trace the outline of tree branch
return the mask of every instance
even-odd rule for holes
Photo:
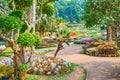
[[[41,10],[39,11],[42,12],[42,7],[46,5],[51,2],[53,2],[53,0],[48,0],[42,4],[40,4],[40,8]],[[41,20],[42,14],[43,13],[40,13],[40,17],[39,15],[38,19],[35,19],[37,20],[33,23],[36,24]]]
[[[30,62],[33,52],[31,52],[30,56],[27,61],[26,64]]]
[[[33,23],[36,24],[41,20],[42,15],[40,15],[40,17]]]
[[[53,0],[47,0],[45,3],[44,2],[42,6],[44,6],[51,2],[55,1]]]

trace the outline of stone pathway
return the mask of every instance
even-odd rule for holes
[[[58,57],[68,60],[68,61],[76,63],[81,65],[86,69],[88,74],[87,75],[87,80],[120,80],[120,57],[95,57],[86,55],[80,54],[81,48],[82,50],[81,46],[66,46],[65,44],[65,48],[59,52],[57,57]],[[48,56],[53,56],[54,52],[51,52],[46,55]]]

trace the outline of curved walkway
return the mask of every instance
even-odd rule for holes
[[[82,50],[81,46],[66,46],[65,44],[65,48],[59,52],[57,57],[58,57],[68,60],[68,61],[76,63],[81,65],[85,68],[87,69],[87,74],[88,72],[87,79],[88,80],[120,80],[120,58],[118,57],[95,57],[82,54],[80,54],[81,49]],[[48,56],[53,56],[54,52],[51,52],[46,55]]]

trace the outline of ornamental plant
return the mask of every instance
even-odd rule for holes
[[[42,8],[44,9],[42,10],[43,14],[46,14],[48,16],[52,16],[54,14],[55,10],[54,5],[49,3],[50,4],[48,4]]]
[[[98,48],[98,55],[101,56],[111,56],[115,57],[118,56],[118,48],[117,44],[113,41],[109,42],[111,41],[107,42],[106,42],[101,45],[100,45],[96,48]]]
[[[64,42],[68,45],[69,45],[68,40],[70,36],[70,32],[66,29],[59,29],[58,32],[58,39],[59,37],[57,49],[54,55],[54,59],[55,59],[59,51],[64,48],[63,46],[63,42]]]
[[[8,42],[8,43],[12,49],[14,53],[13,59],[14,63],[14,69],[15,67],[14,74],[14,78],[16,78],[16,77],[20,80],[25,80],[25,78],[23,70],[20,69],[20,67],[22,64],[26,64],[30,62],[31,56],[33,53],[34,55],[34,47],[35,45],[39,45],[41,44],[41,40],[39,36],[35,34],[34,35],[35,31],[36,24],[40,22],[41,21],[44,14],[43,12],[42,14],[42,8],[48,4],[49,3],[58,0],[44,0],[43,2],[40,0],[7,0],[9,4],[10,9],[11,9],[9,13],[5,16],[0,16],[0,38],[1,38]],[[32,54],[27,56],[28,58],[27,60],[25,57],[26,54],[25,49],[27,48],[31,48],[31,51],[29,51],[29,54]],[[39,5],[40,5],[41,8],[39,8],[38,12],[36,8],[38,4]],[[30,13],[34,14],[32,15],[32,17]],[[29,9],[31,10],[28,10]]]

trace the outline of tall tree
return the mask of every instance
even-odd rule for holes
[[[113,37],[114,41],[115,40],[115,36],[117,33],[117,31],[114,32],[115,29],[117,28],[119,23],[120,23],[118,17],[120,17],[119,13],[120,14],[119,8],[120,10],[120,1],[118,0],[95,0],[97,1],[93,0],[87,0],[86,7],[85,9],[86,13],[84,16],[84,20],[86,21],[86,25],[87,27],[91,27],[95,25],[100,26],[102,25],[106,27],[108,35],[107,33],[107,36],[109,41],[111,41]],[[112,33],[113,31],[114,33],[114,35],[112,35]]]

